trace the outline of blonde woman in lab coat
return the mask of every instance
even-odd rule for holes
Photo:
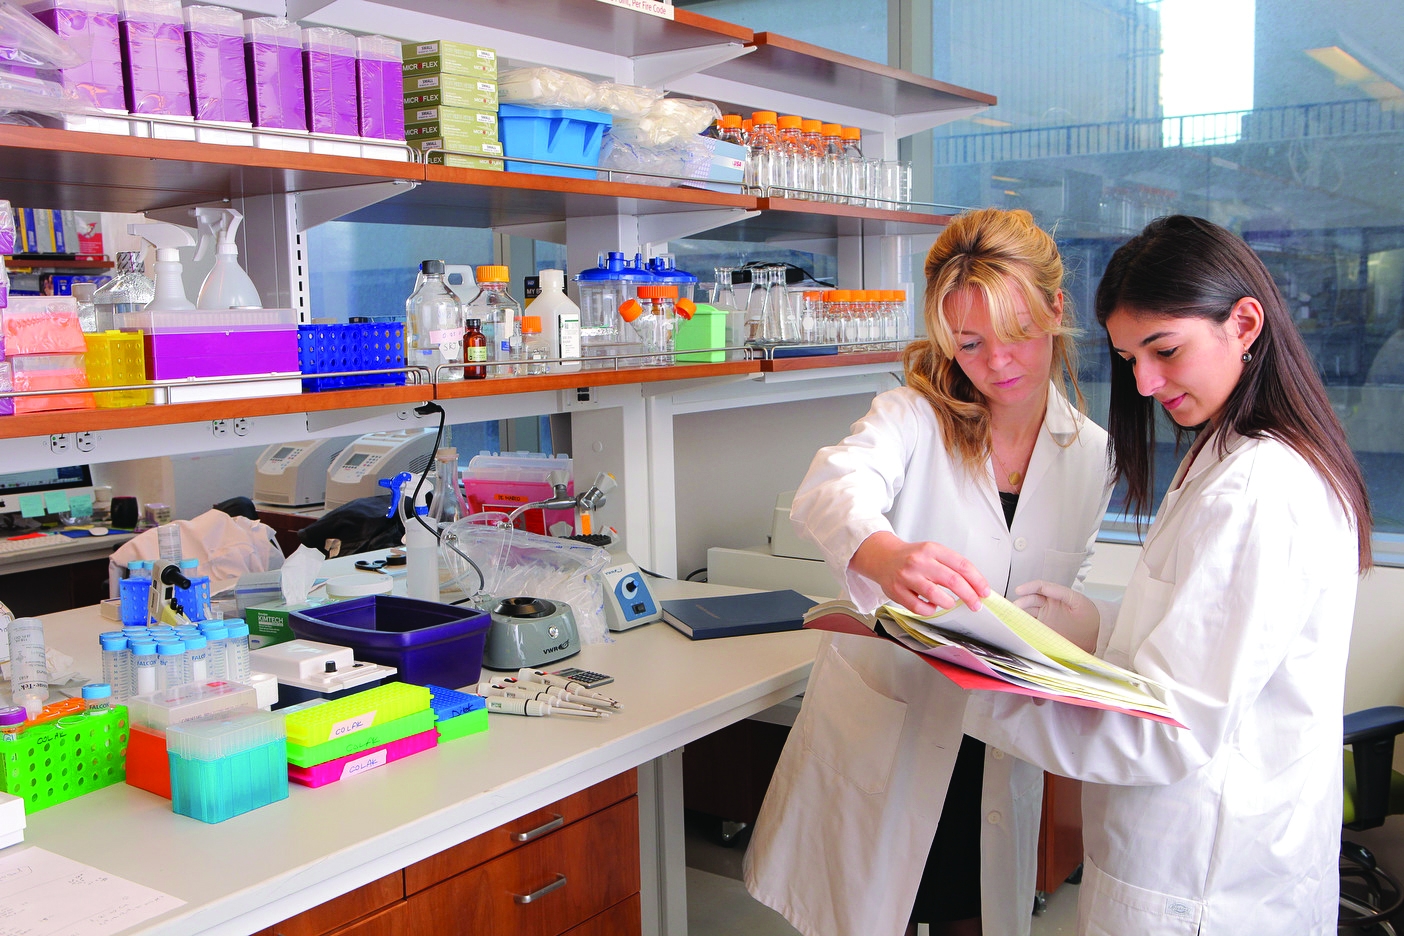
[[[1156,413],[1162,409],[1179,428],[1200,430],[1155,515],[1118,614],[1052,583],[1025,589],[1040,617],[1105,658],[1159,682],[1184,729],[1116,714],[972,694],[965,727],[983,739],[1056,773],[1083,779],[1084,865],[1077,932],[1091,936],[1243,936],[1325,936],[1337,932],[1343,685],[1358,574],[1370,563],[1370,515],[1365,483],[1311,360],[1266,267],[1242,240],[1205,220],[1178,216],[1155,221],[1114,254],[1097,293],[1097,312],[1114,349],[1109,426],[1118,467],[1134,507],[1147,507]]]
[[[1035,580],[1079,583],[1109,496],[1107,435],[1072,406],[1059,385],[1076,388],[1071,322],[1065,320],[1062,264],[1053,241],[1026,212],[989,209],[960,216],[939,237],[926,260],[928,340],[912,343],[904,360],[908,387],[879,394],[842,443],[819,450],[795,498],[791,516],[799,532],[819,545],[850,599],[865,613],[889,599],[924,614]],[[911,921],[932,923],[932,934],[980,933],[1007,936],[1030,932],[1043,774],[996,747],[963,740],[961,717],[965,694],[903,649],[866,638],[828,634],[819,652],[802,707],[766,797],[746,859],[746,886],[808,936],[900,936]]]

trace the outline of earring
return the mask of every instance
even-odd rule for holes
[[[1241,360],[1244,365],[1249,364],[1253,360],[1253,356],[1250,351],[1246,351],[1241,355]]]

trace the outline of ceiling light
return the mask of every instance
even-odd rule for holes
[[[1331,46],[1304,50],[1307,55],[1336,74],[1343,82],[1363,82],[1377,77],[1371,70],[1349,53],[1337,46]]]
[[[998,127],[1008,127],[1013,126],[1011,122],[988,117],[972,117],[972,122],[983,126]]]

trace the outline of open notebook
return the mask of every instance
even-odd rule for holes
[[[874,615],[862,615],[849,601],[831,601],[815,606],[805,615],[805,627],[892,640],[922,657],[927,663],[964,688],[1013,692],[1072,704],[1110,710],[1180,726],[1163,700],[1163,689],[1154,682],[1089,654],[1001,596],[993,593],[982,600],[982,608],[974,612],[964,605],[923,618],[891,602],[879,608]]]

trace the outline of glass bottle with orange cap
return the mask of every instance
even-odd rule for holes
[[[866,203],[868,192],[867,171],[861,147],[861,131],[855,127],[842,127],[841,134],[844,148],[843,155],[846,170],[843,193],[848,204],[862,205]]]
[[[504,366],[489,369],[492,376],[512,375],[519,372],[522,349],[521,321],[522,307],[508,292],[508,267],[501,265],[477,266],[475,273],[480,289],[468,306],[468,316],[479,319],[488,342],[488,360]]]
[[[752,125],[747,138],[749,153],[745,177],[746,187],[763,196],[771,186],[783,184],[783,165],[780,159],[780,142],[776,113],[772,111],[755,111],[752,116]]]
[[[782,177],[774,183],[788,190],[778,194],[786,198],[799,198],[801,194],[797,190],[803,188],[806,150],[802,138],[802,118],[796,115],[783,115],[778,117],[777,124],[779,132],[779,148]]]
[[[665,366],[673,363],[672,353],[676,318],[691,319],[696,309],[694,302],[688,297],[678,297],[678,286],[669,284],[650,284],[637,287],[638,298],[626,300],[620,307],[620,315],[633,329],[642,343],[645,356],[640,362],[647,366]]]

